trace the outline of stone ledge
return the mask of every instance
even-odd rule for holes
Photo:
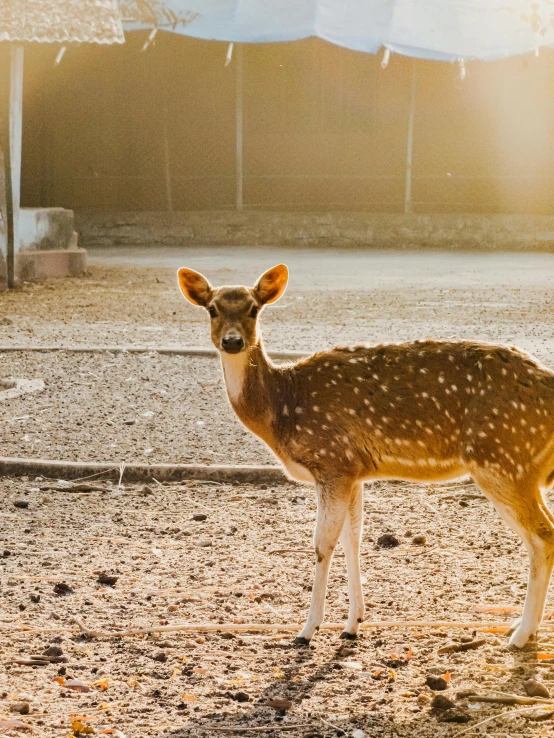
[[[79,248],[74,250],[45,250],[23,251],[16,254],[15,267],[16,277],[24,281],[56,277],[80,276],[86,271],[86,249]]]

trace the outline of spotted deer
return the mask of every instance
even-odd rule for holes
[[[509,646],[521,649],[536,633],[542,618],[554,559],[554,518],[543,500],[542,492],[554,483],[554,372],[514,347],[464,341],[417,341],[409,343],[339,347],[314,354],[291,365],[275,365],[267,358],[257,320],[264,306],[276,302],[287,288],[288,268],[280,264],[265,272],[253,287],[239,286],[212,287],[205,277],[189,268],[178,269],[179,289],[190,302],[207,309],[211,320],[211,338],[220,355],[229,400],[239,419],[273,451],[293,479],[314,484],[317,496],[317,519],[314,538],[316,559],[314,584],[308,618],[295,643],[308,644],[323,621],[326,589],[331,559],[338,540],[344,549],[348,576],[349,612],[342,638],[355,638],[364,615],[359,556],[362,527],[363,481],[387,478],[418,482],[438,482],[469,474],[511,529],[521,537],[530,558],[530,574],[522,617],[511,626]]]

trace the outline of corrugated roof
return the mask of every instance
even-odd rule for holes
[[[124,39],[120,12],[116,0],[0,0],[0,41],[67,43],[73,42],[114,43],[122,43]]]

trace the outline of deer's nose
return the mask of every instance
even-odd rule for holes
[[[223,350],[229,353],[237,353],[241,351],[244,346],[244,341],[242,337],[234,335],[229,335],[231,336],[226,336],[222,339],[221,344]]]

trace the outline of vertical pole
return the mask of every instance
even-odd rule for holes
[[[8,288],[14,288],[14,239],[13,216],[12,177],[10,128],[11,114],[10,86],[11,66],[9,62],[10,50],[8,49],[5,57],[8,62],[3,68],[2,91],[7,93],[1,97],[6,101],[6,108],[1,111],[2,127],[2,146],[4,174],[4,189],[6,232],[6,275]]]
[[[162,110],[163,122],[163,144],[164,168],[166,203],[167,211],[172,213],[173,209],[170,161],[170,152],[168,136],[167,104],[166,89],[164,85],[163,112]]]
[[[23,46],[15,45],[11,47],[10,96],[10,153],[11,175],[13,210],[13,238],[12,273],[15,251],[19,250],[20,243],[19,230],[20,207],[21,171],[22,147],[22,115],[24,51]]]
[[[242,44],[235,44],[235,51],[236,77],[236,137],[235,160],[236,182],[236,210],[243,210],[243,55]]]
[[[413,142],[414,114],[415,106],[416,82],[416,61],[414,57],[412,61],[411,88],[410,91],[409,110],[407,139],[406,168],[405,191],[404,211],[407,215],[412,212],[412,174]]]

